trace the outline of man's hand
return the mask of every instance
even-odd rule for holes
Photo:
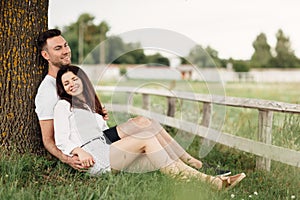
[[[76,155],[75,155],[71,157],[70,156],[66,156],[66,160],[65,158],[62,162],[66,163],[67,164],[73,168],[80,171],[85,171],[86,169],[87,168],[83,166],[81,161],[80,161],[78,156]]]
[[[40,123],[42,134],[43,143],[45,147],[47,150],[48,151],[62,162],[67,164],[73,168],[81,171],[85,169],[81,164],[78,157],[76,156],[71,157],[64,154],[59,150],[55,144],[54,135],[54,127],[53,120],[39,120]]]
[[[105,107],[104,105],[102,108],[103,115],[103,119],[107,121],[108,119],[109,121],[109,116],[108,111]]]

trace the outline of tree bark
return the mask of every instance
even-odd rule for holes
[[[36,40],[40,32],[46,30],[48,26],[48,0],[1,0],[0,7],[0,70],[0,93],[1,91],[0,106],[1,113],[0,118],[0,138],[1,150],[5,149],[10,151],[15,150],[20,153],[30,152],[31,153],[41,153],[45,151],[42,144],[40,128],[37,117],[34,110],[34,99],[39,85],[43,77],[47,71],[47,64],[41,57],[36,46]]]

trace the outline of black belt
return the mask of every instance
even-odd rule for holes
[[[97,137],[87,142],[80,146],[80,148],[81,148],[90,143],[93,141],[97,140],[98,139],[102,140],[103,138],[104,137],[100,136],[98,137]],[[105,141],[105,138],[104,139]]]

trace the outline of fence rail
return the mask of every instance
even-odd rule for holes
[[[133,114],[142,115],[148,117],[155,117],[160,123],[179,129],[183,130],[207,139],[224,145],[257,155],[256,164],[256,168],[259,169],[270,170],[271,164],[271,160],[277,161],[294,166],[300,167],[300,152],[286,148],[272,145],[272,132],[273,112],[282,112],[300,114],[300,105],[266,100],[243,98],[218,96],[177,91],[162,90],[143,88],[138,89],[130,87],[95,86],[95,90],[103,92],[123,92],[131,94],[141,94],[143,97],[143,104],[142,108],[138,108],[131,105],[111,105],[115,111],[121,111],[129,112]],[[244,108],[249,108],[258,110],[258,141],[256,141],[227,133],[217,131],[209,127],[209,123],[212,114],[211,109],[213,104]],[[203,103],[202,124],[196,124],[178,119],[174,118],[175,106],[176,101],[173,99],[179,99],[199,102]],[[150,95],[162,96],[168,98],[168,116],[148,111],[150,103],[149,98]]]

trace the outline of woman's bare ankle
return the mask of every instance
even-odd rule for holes
[[[190,166],[194,168],[198,169],[202,168],[202,162],[191,156],[187,157],[189,158],[183,158],[183,161]]]

